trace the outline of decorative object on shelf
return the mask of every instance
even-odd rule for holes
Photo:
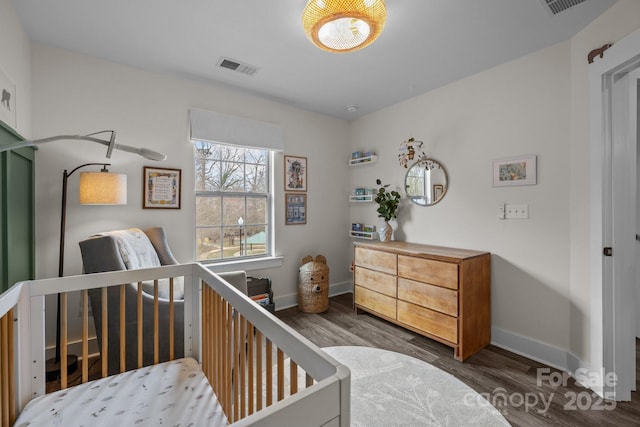
[[[413,202],[421,206],[431,206],[441,201],[448,189],[448,178],[446,170],[441,163],[434,159],[424,157],[420,159],[411,166],[408,170],[405,177],[405,190],[408,198]]]
[[[493,160],[493,186],[512,186],[533,185],[537,184],[536,155],[529,155],[518,157]]]
[[[181,169],[155,168],[145,166],[143,169],[143,195],[143,209],[181,209]]]
[[[297,225],[306,224],[306,194],[292,193],[285,193],[285,213],[286,211],[285,225]]]
[[[311,42],[320,49],[337,53],[345,53],[361,49],[372,43],[380,34],[383,30],[386,18],[386,9],[384,0],[309,0],[303,11],[302,22],[305,33]]]
[[[298,191],[307,192],[307,158],[305,157],[284,155],[285,165],[285,191]]]
[[[0,120],[16,131],[17,129],[16,97],[16,86],[0,68]]]
[[[312,256],[307,255],[301,261],[301,265],[299,269],[298,298],[298,307],[300,311],[311,313],[320,313],[327,310],[329,302],[328,296],[329,290],[329,268],[327,264],[326,259],[323,255],[317,255],[314,261]]]
[[[409,163],[414,160],[415,157],[419,159],[425,156],[422,149],[423,145],[423,141],[417,141],[412,137],[406,141],[402,142],[399,147],[399,151],[398,158],[400,165],[407,169]]]
[[[355,188],[352,195],[349,197],[350,202],[372,202],[374,196],[375,190],[366,188]]]
[[[393,230],[388,221],[397,217],[397,211],[401,195],[396,190],[388,191],[386,189],[390,184],[383,185],[381,179],[376,179],[376,183],[380,186],[378,189],[374,200],[378,205],[377,211],[378,217],[383,218],[384,222],[378,230],[380,241],[385,242],[391,240]]]

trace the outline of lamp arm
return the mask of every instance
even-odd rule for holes
[[[61,135],[34,140],[19,141],[11,144],[0,146],[0,152],[2,152],[18,148],[27,147],[35,147],[36,145],[61,140],[83,140],[98,143],[108,147],[106,157],[110,159],[113,148],[137,154],[150,160],[159,161],[166,159],[166,155],[155,151],[144,148],[138,148],[119,144],[115,144],[116,131],[103,131],[87,135]],[[109,140],[100,139],[93,136],[97,134],[111,132]]]

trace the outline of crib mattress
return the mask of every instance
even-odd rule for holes
[[[15,427],[38,426],[95,427],[101,426],[116,427],[201,426],[227,426],[228,422],[216,397],[197,361],[191,357],[151,366],[90,382],[36,398],[27,404],[14,425]]]

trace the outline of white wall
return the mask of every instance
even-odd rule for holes
[[[348,238],[347,163],[349,154],[347,122],[308,112],[218,86],[202,84],[156,74],[34,43],[32,47],[33,81],[33,137],[43,137],[60,134],[81,134],[107,129],[116,129],[121,144],[147,147],[167,154],[168,159],[158,164],[121,151],[113,151],[111,171],[128,174],[128,206],[79,206],[77,173],[70,179],[67,217],[65,275],[81,274],[81,256],[77,242],[97,232],[128,227],[164,226],[171,246],[178,261],[189,262],[194,259],[194,179],[192,146],[188,141],[188,111],[191,106],[276,124],[283,129],[286,154],[308,157],[308,216],[306,225],[284,226],[283,156],[276,155],[275,170],[276,255],[284,256],[283,267],[250,273],[272,277],[277,306],[296,301],[299,262],[304,255],[325,254],[330,268],[330,284],[350,282],[350,247]],[[78,141],[44,144],[37,154],[36,198],[37,202],[37,278],[57,276],[61,186],[61,172],[84,163],[105,161],[106,149],[100,145]],[[182,209],[175,211],[142,210],[142,169],[145,164],[183,169]]]
[[[31,130],[31,78],[30,45],[29,40],[9,0],[0,0],[0,68],[16,85],[16,111],[17,132],[26,138],[30,138]]]
[[[492,309],[493,339],[495,343],[560,367],[591,367],[590,342],[589,244],[588,127],[588,52],[605,44],[616,42],[639,27],[640,1],[623,0],[618,2],[571,40],[543,50],[364,117],[352,123],[351,149],[375,149],[381,156],[377,164],[351,171],[351,186],[374,186],[377,177],[401,189],[405,171],[396,163],[398,145],[411,136],[424,141],[430,154],[444,164],[450,177],[450,189],[443,201],[432,207],[404,204],[399,213],[397,240],[492,251]],[[538,161],[538,185],[530,187],[492,188],[491,183],[491,159],[536,153]],[[498,203],[529,203],[530,220],[497,220],[496,213]],[[376,222],[375,209],[358,205],[351,208],[351,219],[361,222]]]
[[[378,177],[400,189],[406,172],[397,162],[398,145],[410,136],[425,142],[430,155],[444,164],[450,179],[448,192],[440,203],[429,208],[402,202],[395,239],[413,242],[490,251],[492,255],[492,327],[562,348],[568,348],[569,336],[568,202],[569,96],[569,42],[557,45],[401,103],[356,121],[352,128],[352,149],[363,147],[374,149],[381,155],[378,164],[352,172],[352,186],[373,185]],[[538,184],[534,186],[492,188],[492,159],[529,154],[538,155]],[[498,204],[505,203],[529,203],[530,220],[499,220],[496,213]],[[376,221],[374,209],[363,210],[359,205],[351,210],[353,219]]]

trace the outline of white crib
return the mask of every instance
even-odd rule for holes
[[[138,287],[138,307],[142,306],[142,282],[153,281],[157,287],[158,280],[182,278],[185,286],[184,309],[184,358],[194,358],[199,364],[192,363],[202,374],[215,394],[212,401],[220,407],[223,420],[234,426],[348,426],[350,422],[350,371],[202,265],[193,263],[149,269],[124,271],[20,282],[0,296],[0,417],[2,426],[11,426],[29,402],[45,394],[45,296],[61,293],[61,360],[65,360],[68,351],[67,328],[68,296],[75,292],[80,293],[82,328],[82,360],[88,360],[89,326],[88,289],[101,288],[105,295],[108,287],[121,286],[120,306],[124,307],[124,286],[135,282]],[[89,383],[94,388],[120,382],[137,375],[123,373],[116,382],[111,377]],[[142,366],[142,355],[139,353],[139,365],[134,374],[143,373],[151,378],[162,370]],[[86,387],[89,381],[87,363],[82,363],[82,385],[73,387],[63,394],[70,394],[75,387]],[[61,387],[67,389],[67,367],[62,363]],[[157,324],[153,331],[138,330],[138,340],[142,340],[143,333],[158,335]],[[102,356],[102,376],[106,377],[108,361]],[[108,315],[107,298],[103,298],[102,316]],[[132,418],[124,422],[117,420],[120,426],[135,425]],[[101,332],[103,344],[108,342],[106,326]],[[181,361],[174,361],[173,365],[187,366]],[[125,337],[123,320],[120,336]],[[210,425],[202,419],[197,425]],[[97,425],[91,420],[86,420],[86,424]],[[169,297],[170,313],[173,304]],[[28,407],[39,404],[40,399]],[[170,338],[175,334],[171,327]],[[158,352],[157,339],[154,350]],[[157,291],[154,300],[159,301]],[[165,373],[171,368],[162,368]]]

